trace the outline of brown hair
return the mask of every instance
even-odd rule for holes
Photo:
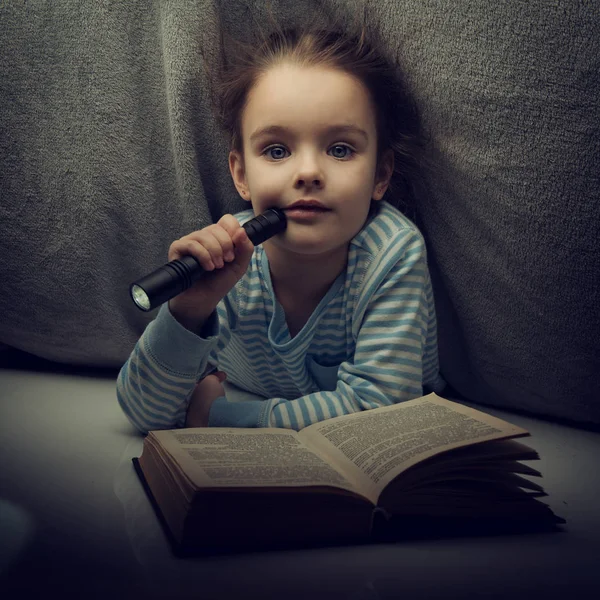
[[[423,170],[430,166],[425,150],[425,140],[418,109],[403,82],[398,65],[387,57],[377,33],[369,26],[366,11],[361,20],[348,23],[323,26],[321,13],[313,24],[297,27],[282,27],[271,15],[269,32],[257,24],[250,39],[244,40],[232,38],[220,27],[221,43],[218,63],[212,71],[211,83],[213,104],[219,124],[229,137],[230,149],[242,152],[241,120],[249,92],[263,73],[284,61],[289,61],[302,66],[326,66],[342,70],[358,78],[369,91],[375,112],[378,138],[378,159],[388,147],[394,154],[394,170],[385,199],[414,219],[415,201],[424,185]]]

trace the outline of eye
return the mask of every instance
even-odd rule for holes
[[[330,148],[328,152],[336,159],[345,159],[350,157],[354,152],[352,148],[346,145],[336,144]]]
[[[286,148],[280,145],[276,145],[266,148],[262,153],[269,158],[276,161],[281,160],[287,157],[288,152]]]

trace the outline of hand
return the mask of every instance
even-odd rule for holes
[[[181,322],[187,323],[204,320],[242,277],[246,273],[255,247],[248,237],[244,229],[233,215],[227,213],[216,224],[210,225],[201,230],[191,233],[172,243],[167,256],[169,261],[180,259],[185,255],[191,255],[196,258],[205,271],[214,273],[198,281],[188,289],[169,301],[169,307],[173,315]]]
[[[225,391],[222,383],[227,377],[225,373],[221,371],[216,372],[208,375],[198,382],[190,400],[186,418],[185,427],[207,427],[209,417],[210,409],[214,401],[219,397],[225,395]]]

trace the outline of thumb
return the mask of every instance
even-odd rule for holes
[[[255,248],[244,229],[240,228],[232,238],[235,249],[235,260],[231,264],[235,266],[235,270],[239,279],[245,274],[251,261]]]
[[[220,383],[221,383],[226,380],[227,376],[228,375],[224,372],[222,371],[217,371],[213,374],[216,375]]]
[[[250,256],[254,250],[254,246],[243,227],[240,228],[233,237],[232,240],[236,249],[241,251],[242,256],[246,257],[249,253]]]

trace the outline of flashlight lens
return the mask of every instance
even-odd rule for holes
[[[142,288],[137,285],[133,285],[131,290],[131,294],[134,301],[140,308],[147,311],[151,309],[150,301],[146,293]]]

